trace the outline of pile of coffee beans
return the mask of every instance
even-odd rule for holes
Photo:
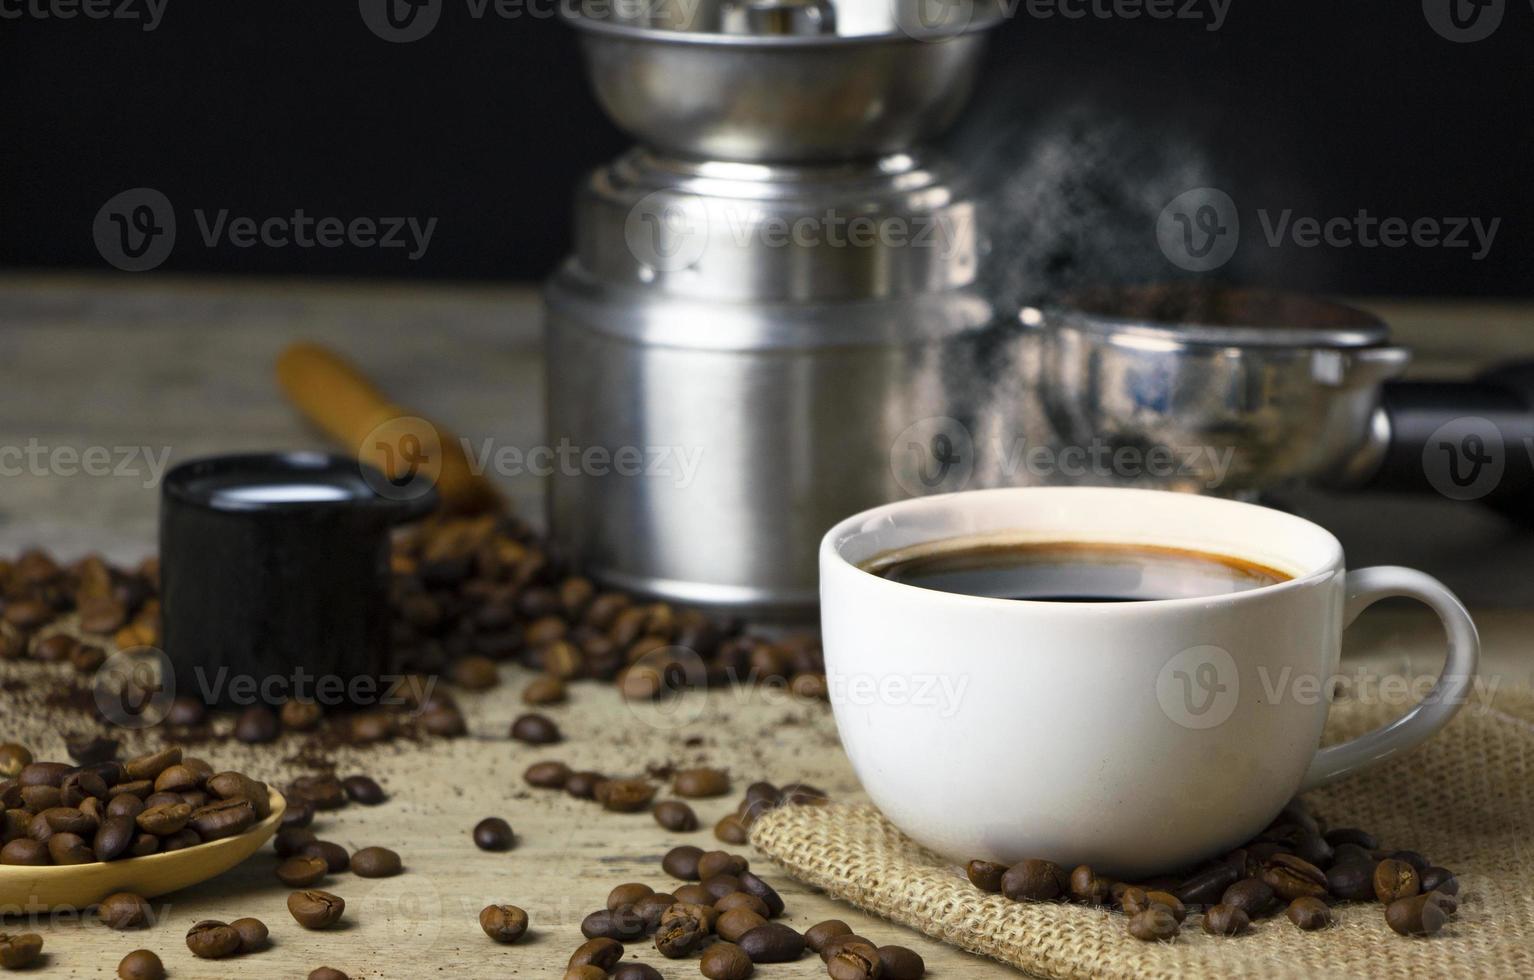
[[[216,920],[205,920],[195,923],[188,931],[185,938],[187,947],[196,957],[206,959],[218,959],[249,954],[263,949],[268,943],[269,931],[265,924],[258,919],[246,917],[227,923]]]
[[[0,764],[8,774],[0,783],[0,804],[4,809],[0,864],[34,866],[81,864],[138,857],[182,849],[244,833],[272,813],[267,785],[236,771],[215,771],[212,766],[174,747],[116,762],[116,742],[108,750],[94,750],[88,764],[35,761],[23,746],[7,745],[0,749]]]
[[[1028,859],[1009,867],[976,859],[966,866],[966,875],[977,888],[1018,901],[1068,901],[1121,910],[1131,936],[1146,941],[1169,941],[1177,937],[1189,913],[1202,913],[1202,930],[1210,935],[1236,936],[1246,932],[1255,920],[1283,913],[1296,928],[1310,932],[1334,924],[1333,905],[1346,902],[1379,902],[1390,929],[1404,936],[1424,937],[1440,931],[1457,910],[1458,881],[1452,871],[1434,866],[1416,851],[1384,849],[1373,835],[1356,828],[1329,829],[1298,800],[1292,801],[1265,831],[1249,843],[1186,874],[1132,883],[1113,880],[1083,865],[1069,871],[1045,859]]]
[[[875,945],[838,920],[822,922],[801,933],[778,920],[785,912],[785,902],[770,884],[750,871],[749,859],[739,854],[681,845],[663,855],[662,870],[682,884],[666,892],[640,882],[623,883],[610,890],[603,907],[587,915],[580,926],[586,941],[572,953],[564,980],[657,980],[662,975],[654,967],[636,962],[622,963],[626,944],[649,941],[659,955],[671,961],[697,957],[701,974],[710,980],[747,980],[759,965],[799,961],[807,948],[821,956],[831,980],[918,980],[926,971],[921,955],[905,947]],[[487,935],[500,942],[516,941],[526,930],[526,914],[511,906],[490,906],[481,913],[480,922]],[[499,938],[509,917],[514,938]]]

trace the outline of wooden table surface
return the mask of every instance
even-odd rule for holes
[[[508,666],[500,689],[463,697],[471,738],[337,750],[339,769],[379,777],[392,799],[376,809],[353,807],[319,820],[319,835],[351,846],[384,845],[402,853],[408,872],[383,881],[337,875],[324,886],[348,899],[345,929],[307,933],[290,920],[269,850],[217,880],[160,900],[160,925],[142,933],[115,933],[66,915],[35,925],[47,942],[46,976],[108,977],[123,953],[142,946],[159,951],[173,977],[301,976],[322,963],[368,978],[557,976],[580,938],[578,923],[621,881],[665,885],[659,857],[675,843],[711,846],[711,833],[669,834],[648,816],[605,813],[593,804],[526,788],[519,777],[528,763],[549,758],[618,775],[671,763],[727,767],[737,780],[732,796],[695,805],[707,829],[754,779],[809,780],[843,799],[862,799],[826,706],[760,690],[690,694],[664,708],[626,705],[606,684],[576,683],[570,703],[547,710],[568,736],[564,744],[534,750],[505,738],[525,672]],[[38,543],[69,557],[91,550],[136,560],[153,545],[156,492],[152,467],[126,462],[131,446],[178,459],[214,451],[321,445],[274,394],[270,373],[274,353],[292,338],[331,342],[354,356],[398,399],[469,434],[527,446],[539,441],[541,392],[536,295],[526,289],[0,276],[0,446],[104,447],[116,454],[117,474],[63,474],[59,465],[6,473],[0,494],[0,554]],[[1474,606],[1482,627],[1488,676],[1503,684],[1534,682],[1527,541],[1474,513],[1437,547],[1416,540],[1408,560],[1486,591]],[[1484,361],[1515,353],[1531,334],[1529,306],[1382,304],[1393,322],[1438,370],[1465,373]],[[787,923],[802,928],[829,916],[843,918],[864,936],[911,946],[926,956],[932,977],[999,978],[1013,973],[812,894],[766,867],[788,903]],[[1383,609],[1348,634],[1349,664],[1418,674],[1436,669],[1440,639],[1422,615]],[[204,963],[189,956],[181,936],[196,919],[259,916],[273,929],[272,949],[243,960]],[[63,758],[62,739],[77,722],[46,712],[8,682],[0,692],[0,741],[26,741],[43,757]],[[197,749],[214,764],[281,781],[291,775],[292,744],[254,751],[232,742]],[[478,931],[476,912],[491,902],[517,903],[531,914],[534,932],[518,946],[496,946]],[[509,854],[478,853],[469,837],[473,823],[492,814],[509,819],[521,843]],[[664,962],[648,943],[629,949],[670,977],[698,976],[696,961]],[[760,969],[764,977],[823,977],[818,958]],[[529,477],[506,485],[523,511],[537,515],[539,486]],[[1411,537],[1365,524],[1350,531],[1367,547]],[[24,681],[47,667],[3,665],[0,679]],[[1511,585],[1483,568],[1497,560],[1524,576]],[[129,736],[128,749],[157,742],[152,734]],[[23,931],[9,918],[0,930]]]

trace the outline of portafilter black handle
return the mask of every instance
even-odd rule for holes
[[[1500,366],[1469,382],[1421,381],[1387,382],[1383,387],[1376,436],[1383,444],[1382,459],[1362,489],[1398,492],[1435,493],[1455,500],[1478,500],[1520,523],[1534,526],[1534,360]]]

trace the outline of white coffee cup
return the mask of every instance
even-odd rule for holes
[[[1342,546],[1332,534],[1305,519],[1255,505],[1189,494],[1107,488],[1018,488],[922,497],[876,508],[843,520],[824,536],[820,552],[822,630],[831,699],[841,739],[866,792],[892,822],[919,843],[954,860],[1048,858],[1069,868],[1083,862],[1110,875],[1141,876],[1182,868],[1239,845],[1264,829],[1292,796],[1412,748],[1446,724],[1469,693],[1480,652],[1477,632],[1464,606],[1440,582],[1418,571],[1386,566],[1346,572]],[[1204,597],[1128,602],[1023,601],[954,594],[892,581],[859,566],[889,551],[951,539],[991,542],[1066,541],[1161,545],[1247,559],[1294,576],[1274,585]],[[1368,605],[1392,595],[1416,598],[1437,612],[1449,637],[1446,666],[1426,699],[1389,725],[1343,744],[1318,749],[1328,711],[1329,680],[1339,671],[1342,632]]]

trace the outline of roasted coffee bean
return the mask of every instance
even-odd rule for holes
[[[227,924],[216,920],[203,920],[193,925],[186,935],[186,946],[196,957],[207,959],[218,959],[233,955],[240,950],[241,940],[240,934]]]
[[[285,702],[280,708],[279,719],[281,727],[286,730],[298,732],[308,732],[317,729],[324,718],[324,709],[318,704],[309,700],[293,699]]]
[[[645,780],[637,779],[609,779],[600,784],[597,789],[597,798],[605,810],[615,812],[639,812],[648,808],[656,792],[655,788]]]
[[[743,870],[738,876],[741,890],[761,900],[768,910],[769,917],[777,917],[785,911],[785,904],[782,898],[772,886],[752,872]]]
[[[1215,904],[1208,909],[1203,918],[1202,925],[1203,931],[1211,935],[1232,936],[1239,935],[1247,931],[1250,925],[1250,918],[1246,912],[1239,908],[1223,904]]]
[[[113,860],[123,855],[129,848],[136,834],[136,825],[134,820],[123,816],[108,816],[101,824],[92,839],[92,848],[98,860],[103,861]]]
[[[767,918],[747,908],[735,908],[722,913],[715,925],[716,934],[733,943],[750,930],[767,923]]]
[[[136,756],[123,764],[123,770],[128,779],[155,779],[173,765],[181,765],[181,748],[172,746],[142,756]]]
[[[1432,866],[1430,861],[1420,853],[1409,850],[1398,850],[1390,853],[1386,858],[1403,862],[1411,866],[1419,875]]]
[[[1376,850],[1380,846],[1374,835],[1357,828],[1345,827],[1343,828],[1334,828],[1325,832],[1323,836],[1327,843],[1336,848],[1345,844],[1353,845],[1369,851]]]
[[[882,961],[876,947],[867,942],[848,942],[842,944],[835,953],[826,959],[827,973],[834,980],[878,980],[882,975]]]
[[[616,965],[611,975],[613,980],[663,980],[662,974],[652,966],[642,963],[630,961]]]
[[[706,906],[711,906],[716,899],[711,891],[699,884],[689,884],[675,889],[677,901],[684,904],[694,904]]]
[[[738,943],[754,963],[767,963],[796,961],[802,954],[806,944],[801,934],[781,923],[770,922],[742,935]]]
[[[925,963],[921,956],[909,948],[893,945],[887,945],[878,948],[879,957],[882,967],[882,980],[918,980],[925,975]]]
[[[745,857],[720,850],[704,852],[698,859],[698,873],[703,881],[721,875],[737,876],[749,869],[749,861]]]
[[[0,847],[0,865],[27,866],[45,866],[51,864],[52,860],[46,843],[27,837],[13,840]]]
[[[690,806],[678,800],[666,800],[655,805],[652,814],[657,822],[666,830],[677,833],[691,832],[698,829],[698,818]]]
[[[990,893],[1000,893],[1002,888],[1002,880],[1009,868],[1004,865],[987,861],[971,860],[966,866],[966,875],[972,884],[983,891]]]
[[[15,779],[23,769],[34,761],[31,752],[25,747],[16,743],[0,744],[0,778]]]
[[[544,715],[536,713],[527,713],[517,717],[511,727],[510,734],[513,739],[529,744],[542,745],[557,743],[563,739],[558,727],[553,720]]]
[[[1002,877],[1001,890],[1006,897],[1014,901],[1045,901],[1057,898],[1068,889],[1068,877],[1062,868],[1052,862],[1038,859],[1026,859],[1008,869]]]
[[[427,733],[438,737],[455,738],[467,734],[466,720],[459,709],[452,705],[436,706],[422,712],[420,718],[421,725]]]
[[[567,697],[565,682],[558,677],[546,674],[529,681],[523,688],[521,698],[525,704],[539,706],[563,703]]]
[[[1372,871],[1378,860],[1370,849],[1366,849],[1358,845],[1344,843],[1334,848],[1331,868],[1349,864],[1365,864]]]
[[[1154,905],[1160,905],[1170,911],[1180,924],[1186,917],[1186,908],[1172,893],[1159,890],[1146,890],[1142,888],[1132,888],[1126,890],[1121,897],[1121,905],[1126,915],[1132,916]]]
[[[22,787],[41,786],[59,787],[73,768],[62,763],[48,762],[33,762],[24,766],[15,778]]]
[[[53,863],[59,865],[76,865],[94,863],[96,858],[92,850],[79,835],[67,832],[60,832],[50,836],[46,842],[48,853]]]
[[[60,787],[61,802],[66,806],[77,807],[87,798],[107,798],[109,789],[104,779],[95,771],[85,770],[67,775]]]
[[[308,828],[282,827],[275,833],[273,840],[273,850],[279,858],[285,858],[300,853],[303,847],[318,840],[316,835]]]
[[[44,821],[52,831],[79,834],[92,834],[99,825],[99,820],[92,820],[87,814],[76,808],[60,806],[46,810],[37,815],[38,819]]]
[[[381,786],[373,779],[365,775],[353,775],[342,780],[343,787],[348,797],[354,802],[368,806],[373,806],[381,804],[386,801],[387,795]]]
[[[286,886],[297,889],[306,888],[318,883],[329,873],[329,867],[323,858],[315,856],[294,855],[283,860],[276,868],[276,876]]]
[[[350,720],[350,736],[353,741],[362,744],[369,744],[387,740],[393,737],[395,730],[395,725],[393,717],[382,712],[375,711],[355,714]]]
[[[699,911],[697,906],[676,904],[664,914],[654,935],[654,946],[663,956],[673,959],[686,957],[701,945],[710,934],[711,924]]]
[[[1441,867],[1431,867],[1420,874],[1420,888],[1422,892],[1436,892],[1446,896],[1456,896],[1459,891],[1459,883],[1453,872]]]
[[[704,767],[679,770],[673,777],[673,791],[679,796],[686,798],[709,798],[727,795],[730,789],[730,778],[724,770]]]
[[[633,905],[654,894],[654,889],[647,885],[640,883],[625,883],[614,887],[607,896],[606,905],[607,910],[613,910],[626,905]]]
[[[563,980],[604,980],[608,975],[608,971],[594,965],[568,966],[563,976]]]
[[[122,959],[117,968],[118,980],[164,980],[166,973],[162,962],[156,954],[148,950],[141,949],[130,952]]]
[[[287,907],[294,920],[304,928],[313,930],[327,928],[337,922],[344,915],[345,903],[339,896],[323,891],[311,889],[293,892],[287,900]]]
[[[164,836],[176,833],[187,825],[192,815],[192,808],[183,802],[178,804],[164,804],[143,810],[136,818],[137,825],[146,832]]]
[[[866,938],[854,933],[848,933],[830,939],[824,942],[819,953],[821,960],[827,963],[844,948],[850,945],[858,945],[867,946],[877,951],[876,945]]]
[[[293,801],[284,812],[281,822],[281,829],[297,830],[309,827],[314,818],[315,810],[312,804],[307,801]]]
[[[1274,906],[1277,900],[1273,889],[1260,878],[1246,878],[1236,882],[1227,888],[1220,899],[1220,903],[1243,912],[1251,918],[1259,917]]]
[[[1079,902],[1094,905],[1108,905],[1112,900],[1112,880],[1095,874],[1088,865],[1080,865],[1072,871],[1069,881],[1069,891],[1072,898]]]
[[[735,875],[717,875],[710,878],[705,878],[699,885],[713,897],[708,904],[712,904],[733,892],[741,890],[741,880]]]
[[[71,636],[61,633],[55,633],[41,639],[34,644],[33,651],[34,659],[47,663],[62,663],[68,660],[78,645],[77,641]]]
[[[258,951],[265,947],[269,938],[269,931],[267,927],[261,920],[251,917],[243,917],[228,924],[240,937],[241,943],[239,953],[244,954]]]
[[[563,787],[569,796],[580,799],[597,799],[598,788],[607,781],[607,777],[603,774],[591,771],[581,771],[570,773]]]
[[[36,813],[62,805],[62,795],[58,787],[41,785],[24,786],[20,789],[23,805],[26,809]]]
[[[703,953],[700,963],[700,970],[703,976],[713,980],[745,980],[752,975],[754,968],[752,960],[741,947],[731,942],[719,942],[707,948]]]
[[[1344,863],[1336,864],[1326,872],[1328,892],[1334,897],[1352,901],[1371,901],[1376,900],[1374,888],[1374,875],[1377,863],[1354,860]]]
[[[351,856],[350,866],[353,873],[362,878],[378,878],[391,877],[402,873],[403,869],[401,857],[394,850],[376,846],[370,846],[359,850]]]
[[[624,942],[630,942],[643,937],[648,930],[646,920],[629,904],[610,910],[605,908],[590,913],[583,919],[580,927],[583,935],[589,939],[596,938],[606,938]]]
[[[82,735],[65,739],[66,750],[71,758],[80,766],[88,766],[116,759],[120,744],[118,740],[96,735]]]
[[[1303,931],[1314,931],[1328,926],[1332,920],[1330,908],[1318,897],[1300,897],[1290,902],[1285,914],[1294,925]]]
[[[1241,869],[1230,864],[1218,863],[1210,866],[1182,881],[1172,892],[1184,905],[1197,906],[1208,906],[1218,903],[1228,887],[1236,882],[1241,876]]]
[[[804,932],[803,937],[807,946],[816,953],[821,953],[830,941],[839,937],[852,934],[852,930],[844,921],[832,919],[823,921],[812,926]]]
[[[489,817],[480,821],[473,830],[473,840],[478,848],[485,851],[500,852],[510,850],[515,844],[515,835],[507,821],[498,817]]]
[[[188,828],[161,840],[161,851],[166,852],[183,849],[201,844],[203,841],[196,831]]]
[[[236,719],[233,734],[236,739],[247,744],[262,744],[275,741],[281,733],[281,726],[277,717],[270,709],[263,705],[253,705],[242,712]]]
[[[158,853],[161,849],[161,841],[164,839],[148,833],[139,833],[135,837],[128,851],[128,857],[143,857]]]
[[[207,779],[206,790],[213,795],[223,800],[239,799],[250,804],[258,820],[264,819],[270,815],[270,788],[264,783],[253,779],[237,772],[220,772]],[[183,798],[192,803],[194,793],[183,793]]]
[[[43,945],[42,937],[33,933],[11,934],[0,932],[0,967],[9,970],[20,970],[33,966],[40,956]]]
[[[569,967],[592,966],[601,970],[604,975],[614,967],[624,955],[624,946],[615,940],[604,938],[593,938],[584,943],[574,951],[568,963]]]
[[[168,709],[165,720],[171,725],[186,727],[201,725],[206,717],[206,706],[201,700],[191,697],[178,697],[173,699]]]
[[[205,841],[218,840],[238,835],[257,823],[256,811],[247,799],[231,798],[210,803],[193,811],[187,824]]]
[[[1434,934],[1441,930],[1448,921],[1449,915],[1435,898],[1435,893],[1425,893],[1392,901],[1386,908],[1385,916],[1388,926],[1402,936],[1422,937]]]
[[[1400,899],[1415,896],[1420,892],[1420,877],[1414,866],[1406,861],[1394,858],[1387,858],[1376,867],[1373,878],[1374,892],[1378,902],[1389,904]]]
[[[661,864],[663,871],[674,878],[686,881],[699,881],[699,863],[704,853],[701,848],[690,845],[682,845],[668,851],[663,857]]]
[[[759,898],[744,891],[736,891],[727,894],[717,899],[714,904],[714,908],[721,914],[737,908],[744,908],[754,912],[766,919],[771,914],[766,904]]]
[[[123,793],[110,798],[104,810],[104,817],[123,816],[136,819],[146,808],[143,800],[131,793]]]
[[[475,691],[489,690],[499,684],[498,668],[494,661],[487,657],[479,655],[469,655],[455,659],[450,668],[450,677],[453,682],[466,690]]]
[[[529,923],[527,913],[519,907],[511,905],[491,905],[483,908],[479,915],[480,926],[487,936],[496,942],[504,944],[514,943],[526,934]]]
[[[722,842],[735,845],[746,844],[749,840],[749,828],[744,819],[737,814],[727,814],[716,823],[714,830],[715,837]]]
[[[329,967],[320,967],[311,971],[308,975],[307,980],[351,980],[346,973]]]
[[[338,874],[348,871],[350,867],[350,856],[348,850],[337,843],[321,840],[315,840],[301,847],[298,853],[305,856],[317,857],[325,861],[331,874]]]
[[[1325,873],[1309,862],[1292,854],[1280,853],[1274,855],[1265,863],[1261,877],[1282,900],[1289,901],[1303,897],[1320,897],[1326,895],[1327,881]]]
[[[524,774],[524,780],[529,784],[538,788],[555,789],[562,789],[570,778],[571,772],[565,764],[552,761],[547,761],[534,764],[527,769]]]
[[[1134,938],[1144,941],[1165,941],[1173,939],[1179,932],[1180,927],[1177,919],[1167,907],[1159,904],[1151,904],[1130,918],[1127,929]]]

